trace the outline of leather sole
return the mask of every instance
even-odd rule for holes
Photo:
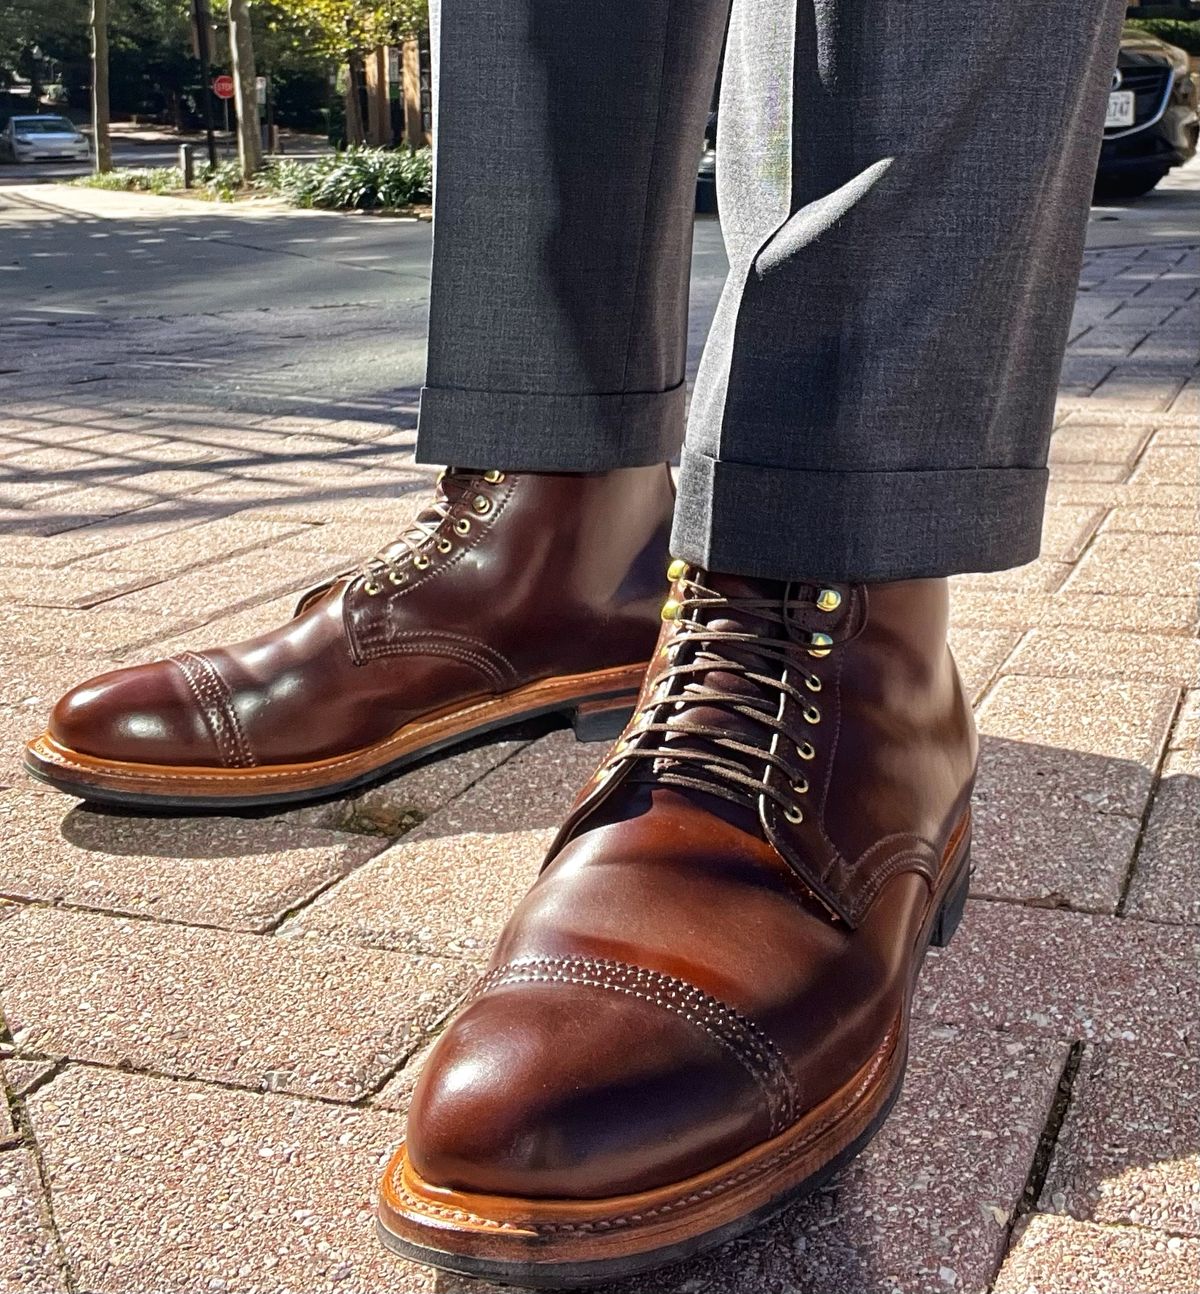
[[[146,764],[105,759],[66,748],[46,733],[26,746],[25,767],[34,777],[62,791],[88,801],[124,808],[198,811],[277,806],[320,799],[348,792],[394,773],[417,760],[524,720],[559,713],[569,714],[579,741],[610,740],[620,734],[635,704],[646,668],[644,663],[536,682],[497,697],[477,699],[410,722],[381,742],[339,756],[303,763],[232,768]]]
[[[538,1288],[577,1288],[630,1276],[676,1262],[746,1233],[818,1187],[869,1143],[900,1094],[907,1055],[908,1004],[862,1069],[841,1089],[777,1137],[701,1175],[647,1192],[605,1199],[530,1199],[472,1194],[431,1186],[410,1167],[402,1144],[389,1165],[380,1190],[376,1228],[385,1246],[397,1254],[444,1270],[506,1284]],[[970,820],[967,814],[948,843],[940,885],[915,950],[908,1002],[927,946],[948,944],[963,912],[969,885]]]

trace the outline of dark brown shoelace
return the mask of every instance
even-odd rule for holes
[[[472,515],[483,516],[492,510],[492,501],[483,490],[504,480],[505,474],[497,470],[478,472],[471,469],[447,468],[438,477],[434,499],[411,523],[397,539],[360,565],[355,575],[363,581],[365,591],[371,596],[382,591],[386,583],[396,586],[403,584],[407,578],[406,565],[422,570],[429,565],[429,550],[432,545],[442,554],[450,553],[454,543],[451,533],[463,538],[470,533]]]
[[[713,588],[702,571],[681,579],[677,596],[668,606],[666,614],[677,622],[676,633],[668,648],[669,662],[656,676],[653,692],[639,711],[628,739],[613,752],[613,760],[634,759],[640,765],[628,776],[631,781],[680,786],[712,794],[756,810],[763,795],[778,803],[790,821],[798,822],[804,817],[796,800],[810,789],[802,765],[817,753],[810,740],[797,740],[795,716],[783,717],[787,700],[797,705],[800,721],[811,730],[822,718],[813,696],[822,689],[821,679],[807,665],[811,644],[792,640],[788,632],[788,611],[813,608],[812,599],[789,599],[782,583],[776,596],[736,596]],[[768,782],[767,769],[779,769],[787,780],[781,787]]]

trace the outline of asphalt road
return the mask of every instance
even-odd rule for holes
[[[91,200],[78,190],[0,188],[0,361],[37,341],[37,364],[51,367],[39,380],[53,383],[54,328],[91,326],[92,345],[72,352],[74,365],[92,363],[110,385],[118,382],[150,401],[175,398],[271,410],[335,401],[407,400],[421,383],[431,230],[427,223],[363,216],[295,212],[255,213],[236,207],[109,194],[110,210],[56,210]],[[1088,234],[1094,246],[1193,239],[1200,224],[1200,164],[1194,162],[1137,203],[1095,209]],[[694,370],[724,277],[725,262],[718,224],[710,217],[696,223],[688,367]],[[127,371],[120,359],[135,334],[140,346],[153,345],[164,361]],[[206,361],[193,366],[188,355],[202,335]]]

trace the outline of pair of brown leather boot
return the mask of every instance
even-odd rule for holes
[[[871,1137],[900,1089],[913,987],[926,947],[950,938],[966,897],[976,742],[971,713],[946,643],[948,600],[944,579],[870,585],[741,579],[672,562],[663,587],[673,495],[666,466],[584,476],[450,470],[414,527],[372,561],[305,596],[291,624],[245,643],[106,674],[68,693],[27,755],[34,774],[73,794],[118,805],[213,808],[283,803],[349,789],[462,739],[532,715],[568,712],[582,737],[620,736],[580,795],[533,888],[505,929],[483,980],[432,1051],[416,1088],[406,1136],[380,1187],[379,1231],[390,1248],[449,1270],[525,1285],[573,1286],[643,1271],[739,1234],[824,1179]]]

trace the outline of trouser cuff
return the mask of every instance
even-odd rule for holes
[[[663,392],[579,394],[542,394],[425,386],[422,390],[416,456],[419,462],[501,467],[508,470],[586,472],[651,465],[674,457],[679,449],[685,418],[686,386],[682,383]]]
[[[994,570],[1020,565],[1038,557],[1048,473],[1046,469],[1013,467],[865,472],[793,470],[722,461],[684,447],[671,553],[708,570],[761,578],[875,582]]]

